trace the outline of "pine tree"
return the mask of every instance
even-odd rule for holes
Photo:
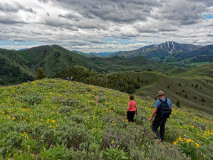
[[[176,106],[180,108],[180,101],[178,100],[177,99]]]
[[[36,79],[42,79],[46,77],[46,74],[42,68],[39,68],[37,71],[36,75]]]
[[[204,98],[202,97],[201,101],[204,102],[206,102]]]

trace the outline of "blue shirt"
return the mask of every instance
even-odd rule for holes
[[[161,102],[159,99],[157,100],[156,101],[154,107],[156,108],[160,106]],[[171,108],[172,108],[172,104],[170,99],[168,97],[167,100],[167,102],[170,107]],[[163,101],[165,101],[166,99],[164,96],[163,98],[160,99]]]

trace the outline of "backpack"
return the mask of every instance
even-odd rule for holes
[[[169,118],[170,113],[171,115],[171,110],[167,102],[167,97],[165,101],[164,101],[161,99],[159,99],[161,103],[157,110],[157,116],[160,118]]]

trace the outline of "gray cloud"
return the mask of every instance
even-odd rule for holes
[[[208,37],[213,37],[213,34],[207,34]]]
[[[12,5],[10,4],[0,2],[0,11],[9,12],[17,12],[21,10],[23,10],[27,12],[36,13],[31,7],[27,7],[20,5],[22,4],[17,3],[17,2]]]
[[[71,8],[78,12],[86,18],[91,19],[99,18],[105,21],[111,21],[115,23],[126,23],[138,21],[143,20],[145,20],[148,15],[149,15],[151,11],[154,6],[157,6],[157,1],[153,0],[130,0],[132,1],[126,0],[119,1],[117,0],[92,0],[94,1],[83,0],[79,1],[75,0],[56,0],[56,2],[66,8]]]
[[[155,13],[153,14],[155,19],[165,20],[165,19],[181,25],[189,25],[197,23],[202,19],[202,14],[206,9],[204,3],[198,2],[196,3],[185,0],[173,1],[174,0],[169,0],[164,3],[163,3],[161,8],[157,8]]]
[[[69,49],[76,48],[90,52],[90,50],[105,51],[110,51],[110,48],[114,50],[126,50],[142,46],[144,41],[155,43],[159,43],[170,40],[192,43],[199,43],[204,44],[204,38],[206,43],[211,43],[213,38],[211,34],[213,23],[213,19],[202,20],[204,14],[213,14],[213,0],[181,0],[177,1],[171,0],[36,0],[32,1],[22,0],[1,0],[0,5],[0,39],[12,41],[33,41],[40,42],[44,44],[57,44],[68,47]],[[122,39],[127,42],[124,44],[116,43],[116,39]],[[112,42],[101,41],[106,38],[111,39]],[[134,41],[135,45],[130,43]]]

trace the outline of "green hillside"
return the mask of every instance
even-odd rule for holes
[[[29,63],[31,64],[31,68],[36,72],[37,68],[41,67],[44,69],[48,76],[54,76],[56,73],[61,71],[69,67],[71,67],[77,65],[81,65],[90,69],[94,69],[98,70],[98,69],[92,62],[89,58],[83,56],[63,48],[57,45],[54,45],[50,46],[43,46],[37,47],[22,51],[19,51],[19,55]]]
[[[188,53],[184,53],[184,52],[174,54],[166,58],[166,61],[168,62],[177,61],[175,62],[180,61],[181,61],[187,64],[191,63],[206,62],[212,62],[213,60],[213,45],[209,45],[202,47],[194,51]]]
[[[179,71],[175,70],[171,71],[171,75],[172,74],[179,77],[209,77],[213,78],[213,63],[208,63],[210,64],[207,64],[196,67],[190,68],[192,67],[183,69],[183,71]]]
[[[142,97],[136,97],[139,112],[136,119],[137,123],[127,123],[124,115],[128,101],[128,94],[117,91],[76,82],[53,79],[44,79],[46,80],[35,81],[15,86],[5,87],[0,87],[0,115],[1,113],[0,122],[0,159],[49,159],[53,160],[60,159],[105,159],[118,159],[120,160],[125,159],[129,160],[134,159],[140,160],[147,159],[153,160],[160,159],[168,160],[172,159],[179,160],[190,159],[194,160],[199,159],[212,159],[213,133],[213,118],[207,114],[190,109],[178,108],[174,108],[171,116],[166,125],[166,129],[165,142],[161,143],[157,140],[153,139],[153,135],[148,121],[153,109],[153,101],[146,100]]]
[[[33,80],[34,79],[34,75],[26,64],[20,57],[13,54],[13,51],[7,52],[7,50],[0,49],[0,85],[10,84],[14,84],[21,83],[25,81]]]
[[[164,71],[168,71],[174,69],[174,67],[165,63],[156,63],[149,60],[144,57],[141,56],[137,57],[133,57],[129,58],[116,56],[114,57],[109,58],[105,58],[95,57],[91,58],[96,65],[104,70],[108,72],[113,72],[128,71],[139,70],[137,71],[147,70]]]
[[[159,90],[161,89],[166,92],[166,96],[170,98],[175,104],[178,99],[180,101],[182,105],[206,112],[212,114],[213,114],[213,110],[212,106],[213,102],[213,79],[211,78],[198,78],[200,77],[191,78],[175,77],[162,74],[154,72],[124,72],[119,74],[121,75],[119,76],[128,76],[136,80],[140,83],[140,89],[136,90],[135,94],[143,96],[148,96],[153,99],[157,98],[155,96],[158,91]]]
[[[69,77],[76,81],[81,82],[88,84],[92,84],[98,86],[119,90],[123,92],[130,93],[134,93],[134,91],[140,87],[139,83],[138,83],[133,79],[129,77],[121,77],[118,75],[108,75],[100,74],[94,71],[90,70],[87,69],[81,66],[75,66],[70,68],[69,68],[62,71],[58,73],[54,76],[54,78],[58,78],[67,79],[67,77]]]

